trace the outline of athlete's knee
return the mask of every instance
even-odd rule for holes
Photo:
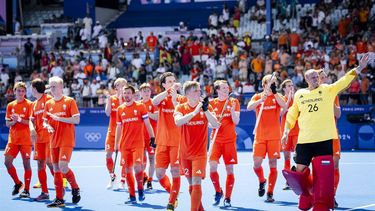
[[[180,177],[180,171],[179,166],[174,166],[172,167],[171,168],[171,173],[172,177]]]
[[[230,175],[234,173],[234,169],[233,165],[226,165],[226,169],[227,175]]]
[[[107,152],[106,154],[106,158],[112,158],[113,152]]]
[[[339,163],[340,157],[336,156],[333,157],[334,165],[334,169],[339,169]]]
[[[156,176],[158,179],[162,179],[164,177],[165,173],[165,169],[158,169],[160,168],[156,169]]]
[[[209,162],[210,168],[210,172],[216,172],[217,171],[218,163],[215,161],[211,161]]]
[[[277,166],[277,159],[275,158],[271,159],[269,159],[269,164],[270,168],[276,168]]]
[[[59,163],[58,167],[60,171],[64,174],[66,174],[69,170],[68,163],[66,162],[59,162]]]
[[[134,167],[135,174],[136,173],[141,172],[143,169],[141,164],[136,164]]]
[[[259,157],[255,157],[253,158],[254,164],[254,168],[257,169],[257,168],[261,167],[263,159],[264,158]]]
[[[200,177],[192,177],[192,185],[201,185],[202,178]]]

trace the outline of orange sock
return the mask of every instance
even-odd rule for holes
[[[202,192],[201,185],[194,185],[192,186],[191,199],[191,211],[195,211],[199,210],[200,206],[201,206]]]
[[[291,166],[291,163],[289,158],[288,160],[284,160],[284,169],[289,170],[290,170]]]
[[[129,194],[132,196],[135,196],[135,182],[134,178],[133,173],[127,173],[126,176],[126,180],[128,187]]]
[[[180,184],[181,180],[180,177],[175,177],[177,178],[172,178],[172,185],[170,194],[169,203],[174,204],[176,200],[179,193],[180,188]]]
[[[112,173],[114,165],[114,161],[113,161],[112,157],[108,157],[110,158],[106,158],[106,166],[109,173]]]
[[[143,190],[143,184],[144,176],[144,172],[141,171],[137,173],[136,172],[135,176],[137,183],[137,189],[139,190]]]
[[[169,193],[170,193],[171,188],[171,184],[169,179],[168,176],[164,175],[164,177],[159,180],[160,185]]]
[[[38,178],[41,184],[41,188],[43,193],[48,193],[47,182],[47,175],[45,169],[41,169],[43,170],[38,170]]]
[[[334,191],[336,195],[337,188],[339,183],[340,178],[340,174],[339,169],[334,169]]]
[[[229,174],[231,175],[227,175],[226,184],[225,198],[231,198],[232,191],[234,186],[235,179],[234,174]]]
[[[29,191],[31,179],[32,174],[32,170],[30,169],[26,170],[25,170],[24,174],[25,186],[25,190]]]
[[[72,170],[70,168],[69,171],[65,174],[64,175],[67,180],[71,186],[73,188],[71,189],[75,189],[79,188],[75,178],[75,176]]]
[[[261,165],[260,167],[256,169],[254,168],[253,168],[255,173],[256,173],[257,176],[260,183],[262,183],[266,181],[266,178],[265,180],[263,169]]]
[[[63,199],[63,176],[61,172],[55,172],[54,175],[54,182],[56,193],[56,198],[59,199]]]
[[[211,172],[210,175],[211,180],[213,184],[214,188],[216,192],[221,192],[220,182],[219,179],[219,175],[217,171],[213,172]]]
[[[269,183],[268,181],[268,189],[267,193],[273,193],[273,192],[277,178],[277,175],[278,173],[276,168],[270,168],[270,173],[268,179]]]
[[[9,174],[13,180],[15,184],[19,184],[20,182],[19,178],[18,177],[17,172],[14,166],[11,167],[7,169],[7,170]]]

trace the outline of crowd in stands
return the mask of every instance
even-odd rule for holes
[[[61,76],[65,83],[64,94],[77,98],[81,106],[87,107],[96,106],[104,106],[106,97],[113,92],[113,81],[118,77],[124,77],[136,86],[144,82],[151,83],[153,95],[161,91],[158,76],[167,71],[174,72],[182,82],[188,80],[195,80],[200,82],[205,95],[213,96],[213,83],[215,79],[225,79],[229,81],[234,92],[240,96],[261,91],[261,80],[264,75],[277,71],[280,84],[289,77],[299,89],[305,87],[304,72],[310,68],[323,69],[327,73],[330,83],[337,81],[350,69],[355,67],[361,57],[366,53],[370,52],[370,63],[365,74],[360,75],[345,93],[341,93],[340,99],[342,104],[374,104],[375,36],[375,17],[371,12],[372,0],[356,1],[345,0],[339,3],[327,0],[318,3],[302,17],[298,27],[292,28],[286,24],[279,30],[265,36],[263,40],[256,42],[261,48],[255,48],[251,32],[239,35],[240,20],[247,11],[246,2],[241,0],[236,8],[229,8],[224,6],[221,14],[214,13],[208,17],[209,28],[198,37],[192,33],[188,36],[181,36],[179,40],[172,40],[168,37],[152,33],[145,35],[140,31],[138,35],[127,40],[109,36],[98,22],[93,28],[89,17],[83,20],[83,27],[77,26],[69,32],[68,36],[56,41],[53,52],[45,52],[39,42],[35,46],[25,43],[24,48],[34,60],[27,67],[32,68],[30,77],[26,78],[20,74],[10,75],[8,69],[2,68],[0,75],[0,88],[1,108],[14,98],[12,87],[14,83],[20,80],[30,81],[38,77],[47,82],[50,76]],[[295,17],[295,1],[291,1],[290,15],[285,10],[285,0],[272,4],[278,10],[277,17],[281,22],[286,23]],[[265,0],[257,0],[256,13],[250,19],[255,19],[260,23],[265,22]],[[338,8],[349,11],[336,25],[330,19],[329,14]],[[97,60],[82,51],[93,48],[101,50]],[[126,56],[129,52],[133,55],[131,59]],[[27,95],[31,99],[31,89]],[[246,104],[246,98],[241,99]]]

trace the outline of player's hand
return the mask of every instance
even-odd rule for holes
[[[55,132],[54,128],[52,126],[48,125],[46,126],[48,133],[52,133],[51,134]]]
[[[56,115],[52,114],[48,112],[47,111],[47,115],[51,116],[49,117],[56,121],[60,121],[60,117]]]
[[[267,99],[268,95],[268,92],[266,91],[264,91],[261,96],[261,102],[263,102]]]
[[[171,89],[170,87],[170,91],[169,91],[171,96],[173,96],[171,97],[175,99],[177,97],[177,93],[176,89],[172,87]]]
[[[270,87],[271,90],[273,94],[276,94],[277,92],[276,88],[276,84],[274,83],[272,83]]]
[[[367,52],[361,59],[359,63],[359,64],[358,68],[357,73],[360,73],[367,65],[369,61],[369,55]]]
[[[201,109],[203,104],[201,103],[203,102],[199,102],[196,107],[194,111],[193,112],[194,116],[198,114],[199,113]]]
[[[150,143],[149,144],[152,148],[156,148],[157,146],[155,142],[155,138],[153,137],[150,138]]]
[[[173,86],[175,90],[179,90],[181,87],[181,83],[175,83]]]
[[[116,151],[120,150],[119,149],[119,144],[116,144],[115,142],[114,149]]]
[[[13,122],[20,122],[18,121],[19,119],[19,115],[17,114],[11,114],[11,116],[10,117]]]
[[[202,104],[202,109],[204,112],[208,110],[209,102],[208,96],[207,96],[203,99]]]
[[[288,137],[288,133],[286,133],[284,132],[282,137],[281,140],[282,148],[285,148],[285,145]]]

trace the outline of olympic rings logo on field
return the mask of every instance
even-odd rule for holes
[[[97,142],[101,139],[102,135],[100,133],[96,132],[88,132],[84,133],[84,135],[85,139],[89,142]]]

